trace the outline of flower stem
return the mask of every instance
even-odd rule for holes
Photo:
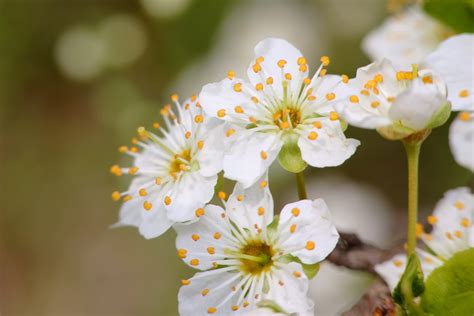
[[[416,242],[416,228],[418,213],[418,174],[419,158],[421,143],[413,143],[403,142],[404,144],[407,155],[408,169],[408,224],[407,247],[407,254],[409,255],[415,252]]]
[[[296,176],[297,187],[299,199],[302,200],[307,199],[307,195],[306,191],[304,174],[303,171],[295,174]]]

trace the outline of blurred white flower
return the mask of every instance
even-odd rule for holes
[[[224,81],[203,86],[199,99],[207,115],[224,120],[232,125],[232,129],[227,131],[226,135],[234,140],[229,152],[225,154],[223,166],[226,177],[241,182],[246,187],[250,186],[263,174],[286,146],[297,146],[303,160],[310,165],[317,167],[339,166],[353,154],[360,142],[353,139],[346,139],[341,127],[338,114],[334,110],[333,106],[337,99],[336,90],[341,82],[349,79],[327,74],[325,68],[329,63],[329,58],[325,56],[321,58],[321,64],[313,77],[309,77],[309,67],[301,52],[285,40],[270,37],[258,43],[255,49],[255,59],[251,63],[247,71],[248,81],[235,78],[232,70]]]
[[[219,136],[222,132],[218,121],[204,116],[194,96],[185,102],[183,107],[179,104],[177,95],[173,95],[172,99],[176,103],[177,115],[168,104],[161,111],[168,129],[167,131],[154,122],[153,127],[161,132],[162,136],[158,136],[142,127],[138,129],[140,140],[135,139],[133,143],[142,148],[141,153],[135,145],[129,148],[125,146],[120,147],[119,152],[130,154],[134,158],[134,166],[127,168],[121,168],[117,165],[112,166],[111,172],[116,175],[128,174],[136,176],[127,191],[121,193],[117,191],[113,192],[112,198],[117,201],[123,198],[124,203],[121,208],[119,221],[114,227],[128,225],[137,226],[141,234],[146,238],[152,238],[161,235],[175,222],[185,222],[197,219],[201,214],[203,205],[210,201],[214,194],[214,187],[217,181],[217,174],[221,171],[223,146]]]
[[[444,261],[448,259],[458,252],[474,247],[474,228],[473,224],[474,216],[474,197],[469,188],[462,187],[446,192],[443,198],[438,202],[432,215],[428,216],[428,223],[434,226],[431,233],[426,233],[421,229],[418,230],[418,235],[435,255],[429,254],[420,249],[417,249],[425,278],[436,268],[442,265]],[[375,270],[384,278],[392,290],[396,286],[405,268],[406,262],[406,255],[400,253],[390,260],[381,264],[376,266]]]
[[[350,80],[348,85],[353,94],[337,106],[343,117],[349,124],[363,128],[376,129],[384,136],[391,139],[400,139],[421,130],[438,126],[448,118],[449,112],[449,104],[446,98],[446,85],[439,75],[429,69],[405,71],[397,71],[390,61],[384,59],[358,69],[356,78]]]
[[[451,37],[440,44],[433,52],[428,55],[422,64],[423,67],[432,69],[439,73],[444,82],[446,83],[448,92],[447,97],[452,104],[453,111],[474,111],[474,34],[462,34]]]
[[[474,172],[474,118],[473,113],[465,112],[461,112],[451,124],[449,132],[449,142],[452,153],[457,163],[473,172]]]
[[[419,7],[414,6],[399,14],[388,17],[381,26],[369,33],[364,39],[362,43],[362,48],[369,56],[374,61],[380,60],[384,58],[390,59],[397,68],[409,68],[412,64],[419,63],[447,36],[448,32],[444,26],[424,13]]]
[[[141,0],[141,3],[146,12],[150,15],[154,17],[161,18],[170,18],[178,15],[185,11],[192,1],[193,0]]]
[[[66,76],[72,79],[81,81],[85,80],[89,80],[100,74],[103,69],[105,61],[105,54],[106,50],[103,42],[100,36],[94,31],[84,27],[75,27],[65,31],[58,39],[55,48],[55,58],[61,72]]]
[[[130,15],[124,14],[116,14],[104,19],[99,26],[98,32],[104,42],[104,45],[106,49],[105,55],[105,61],[107,65],[114,67],[121,67],[128,66],[139,58],[145,50],[147,42],[146,33],[140,20]]]
[[[320,262],[334,249],[339,236],[330,219],[329,211],[323,200],[304,200],[288,204],[282,210],[278,221],[274,222],[272,199],[265,174],[258,182],[248,189],[244,189],[242,185],[237,184],[224,209],[214,205],[206,206],[199,221],[188,225],[176,225],[178,255],[191,267],[207,271],[198,273],[188,280],[184,280],[178,297],[180,315],[204,315],[209,314],[230,315],[232,311],[253,310],[261,300],[272,300],[286,312],[301,315],[312,315],[313,303],[307,297],[308,279],[300,263],[311,265]]]

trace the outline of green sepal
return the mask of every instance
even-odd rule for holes
[[[444,265],[434,270],[426,280],[426,289],[422,296],[421,305],[425,311],[436,315],[451,316],[474,315],[474,248],[457,253],[443,264]]]
[[[407,315],[424,315],[424,314],[420,307],[414,301],[414,299],[421,295],[424,291],[425,288],[424,283],[424,278],[421,264],[417,255],[412,253],[408,258],[407,264],[404,272],[400,280],[392,294],[394,301],[401,306]]]
[[[307,166],[306,162],[302,160],[301,151],[299,147],[296,140],[292,139],[287,141],[286,140],[280,151],[278,156],[278,160],[281,166],[286,170],[293,173],[298,173],[303,171]]]
[[[257,306],[260,308],[264,308],[271,309],[273,312],[282,314],[289,315],[288,313],[284,311],[282,307],[280,306],[275,302],[271,300],[263,300],[259,302],[258,301]]]
[[[451,113],[451,103],[449,102],[444,103],[433,116],[431,121],[430,121],[426,127],[428,129],[430,129],[438,127],[444,124],[448,120]]]
[[[302,267],[303,271],[307,277],[308,279],[312,279],[315,275],[316,276],[319,271],[320,267],[320,263],[310,264],[306,264],[302,262],[299,258],[290,254],[287,254],[280,259],[281,262],[287,263],[294,262],[299,263]]]

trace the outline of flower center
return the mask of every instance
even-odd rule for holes
[[[299,124],[301,123],[301,112],[300,110],[290,106],[279,109],[279,110],[273,114],[273,120],[274,124],[278,126],[281,129],[294,128]]]
[[[270,245],[258,240],[250,242],[242,248],[241,247],[240,253],[244,255],[240,257],[241,265],[241,270],[249,274],[259,274],[262,272],[268,271],[273,265],[273,261],[272,259],[275,254],[275,252]]]
[[[172,177],[176,179],[179,173],[183,171],[186,171],[190,169],[191,158],[191,154],[190,150],[184,150],[181,154],[176,154],[170,162],[169,169],[169,173]]]

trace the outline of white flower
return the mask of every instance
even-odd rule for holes
[[[121,208],[119,221],[115,226],[131,225],[138,227],[141,234],[148,239],[162,235],[174,222],[186,222],[197,218],[198,214],[196,210],[204,206],[213,196],[218,173],[222,168],[222,144],[220,138],[223,126],[216,120],[204,116],[195,96],[186,101],[184,107],[179,104],[177,94],[172,96],[179,114],[175,114],[169,105],[160,110],[169,131],[161,128],[158,123],[154,123],[154,128],[158,129],[162,136],[157,135],[141,127],[138,131],[141,140],[133,139],[134,145],[130,148],[123,146],[119,148],[120,152],[127,153],[134,157],[134,165],[129,168],[122,168],[115,164],[110,171],[116,175],[128,174],[136,176],[127,191],[120,193],[116,191],[111,195],[114,200],[123,199],[124,203]],[[143,151],[139,151],[137,146],[141,147]]]
[[[474,195],[470,192],[469,188],[463,187],[447,191],[443,198],[438,202],[432,215],[428,216],[428,223],[433,225],[433,230],[429,233],[424,233],[422,227],[419,225],[418,234],[424,242],[436,255],[431,255],[417,248],[425,278],[436,268],[442,265],[444,261],[448,259],[458,252],[474,247],[474,228],[473,224],[474,216]],[[388,261],[376,266],[375,269],[385,280],[392,290],[396,285],[405,268],[406,262],[406,255],[400,254]]]
[[[448,34],[447,29],[441,24],[427,15],[417,6],[413,6],[405,11],[387,18],[382,25],[368,34],[364,39],[362,43],[362,48],[373,61],[380,60],[384,58],[391,60],[394,65],[400,68],[409,68],[412,64],[421,62]]]
[[[308,64],[301,52],[285,40],[273,38],[269,38],[257,44],[255,50],[256,58],[250,65],[247,73],[249,82],[234,77],[234,72],[229,72],[229,77],[220,82],[206,85],[201,91],[200,100],[207,114],[224,120],[232,124],[232,128],[226,131],[226,136],[232,138],[234,142],[230,151],[225,155],[223,166],[226,177],[236,180],[248,187],[254,183],[268,168],[278,155],[285,144],[294,146],[306,163],[316,167],[338,166],[352,155],[359,143],[356,139],[345,139],[338,116],[333,107],[339,90],[344,91],[338,87],[341,81],[341,76],[326,75],[326,67],[329,63],[329,57],[321,57],[322,63],[312,78],[308,77]],[[343,76],[342,81],[348,81],[347,76]]]
[[[441,43],[435,51],[428,55],[422,65],[425,67],[430,68],[438,72],[447,85],[448,93],[448,99],[452,104],[453,111],[474,111],[474,34],[460,34],[452,37]]]
[[[288,204],[283,209],[278,221],[274,221],[272,200],[265,175],[249,188],[245,190],[241,184],[237,184],[224,209],[214,205],[207,205],[202,211],[201,219],[196,223],[176,225],[178,255],[191,267],[204,271],[195,274],[191,279],[181,281],[183,285],[179,293],[179,310],[181,316],[210,314],[227,315],[253,310],[261,300],[272,300],[286,312],[307,315],[314,305],[307,297],[308,279],[300,262],[311,265],[321,261],[334,249],[338,239],[338,234],[329,217],[329,211],[323,200],[304,200]]]
[[[449,109],[446,98],[446,88],[444,83],[437,74],[430,70],[426,69],[419,71],[415,69],[411,71],[397,71],[389,61],[385,59],[358,69],[356,78],[350,80],[348,84],[353,93],[343,102],[339,103],[337,107],[349,124],[363,128],[372,129],[378,129],[383,135],[389,133],[388,138],[395,139],[400,139],[421,130],[438,126],[448,117]]]
[[[450,127],[449,134],[449,140],[451,151],[457,163],[462,166],[468,169],[472,172],[474,172],[474,118],[473,113],[465,112],[461,112],[457,117],[452,123]]]

